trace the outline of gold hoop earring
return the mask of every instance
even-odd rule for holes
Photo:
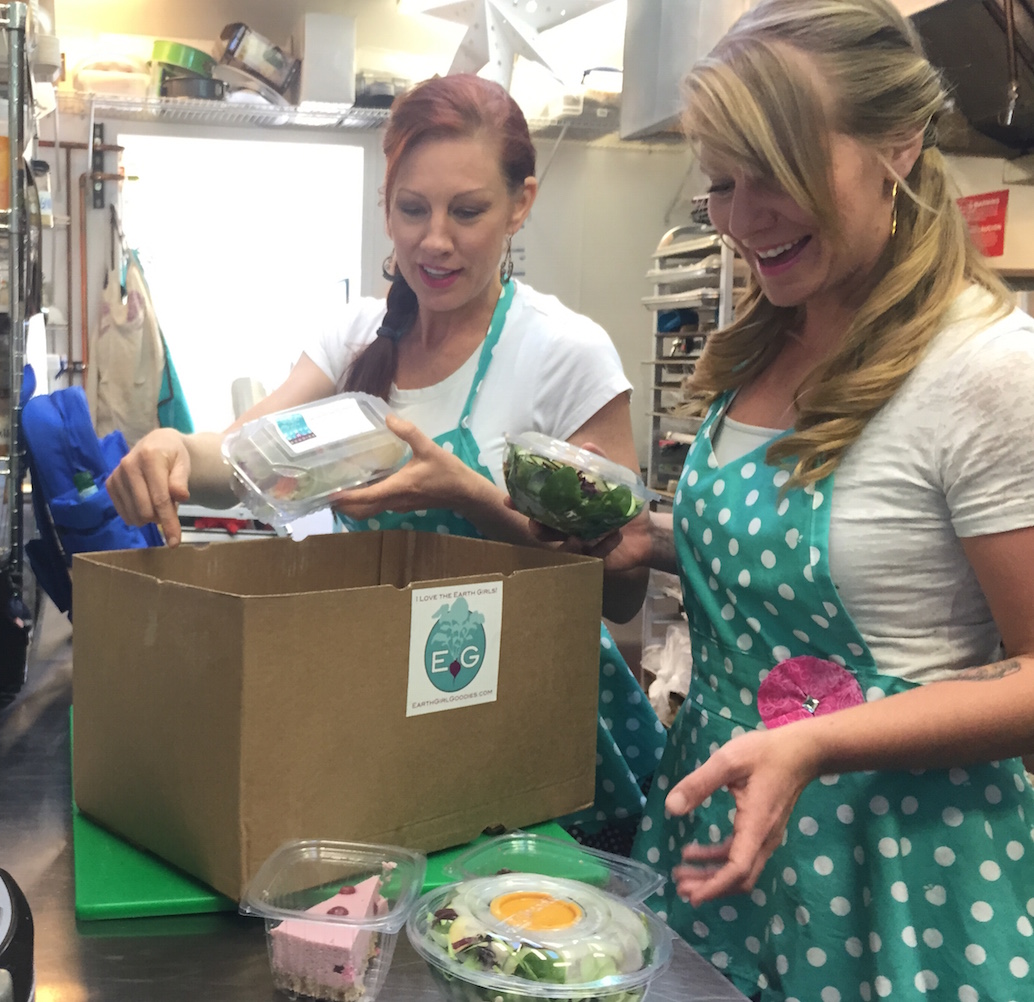
[[[500,280],[505,285],[511,278],[513,273],[514,267],[511,251],[512,239],[512,235],[508,234],[506,240],[506,247],[502,263],[500,269]]]
[[[896,233],[897,227],[897,217],[898,209],[897,204],[898,182],[894,181],[891,194],[892,202],[892,210],[890,232],[890,237],[893,239]]]
[[[396,274],[396,264],[394,248],[389,255],[382,261],[382,274],[385,279],[389,281],[393,281]]]

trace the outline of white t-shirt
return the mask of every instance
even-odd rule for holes
[[[565,307],[556,297],[540,293],[517,281],[505,323],[471,413],[469,428],[481,449],[480,460],[501,487],[505,435],[533,431],[566,440],[609,401],[631,389],[618,354],[605,330],[593,321]],[[350,304],[335,299],[324,307],[324,320],[305,354],[339,387],[352,357],[375,337],[386,309],[383,299],[363,298]],[[474,379],[481,350],[481,345],[455,373],[427,388],[402,390],[392,386],[388,402],[394,411],[412,422],[432,438],[455,428]]]
[[[951,676],[951,671],[999,659],[1000,637],[981,589],[958,540],[1034,526],[1034,320],[1018,310],[991,324],[979,313],[987,295],[974,286],[955,302],[947,325],[901,389],[870,422],[844,456],[834,476],[828,563],[842,603],[865,639],[880,671],[923,683]],[[737,457],[724,451],[734,442],[714,444],[722,463]],[[758,442],[746,435],[738,446],[748,452]]]

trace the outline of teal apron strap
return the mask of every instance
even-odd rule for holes
[[[474,403],[488,369],[495,348],[500,338],[508,311],[514,296],[515,285],[511,278],[504,284],[492,316],[487,334],[484,340],[476,372],[458,422],[458,428],[469,428],[469,417],[473,409]]]

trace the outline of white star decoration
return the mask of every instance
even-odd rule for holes
[[[558,76],[554,69],[538,47],[539,33],[603,6],[612,0],[454,0],[448,3],[437,0],[402,0],[400,6],[404,13],[418,12],[467,25],[467,31],[454,57],[449,73],[476,72],[487,66],[485,75],[509,89],[512,77],[515,56],[519,55],[539,63]]]

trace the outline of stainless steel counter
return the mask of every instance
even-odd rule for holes
[[[29,680],[19,699],[0,715],[0,865],[14,877],[29,901],[35,923],[36,1002],[238,1002],[284,1002],[271,984],[262,922],[232,914],[168,918],[79,922],[75,919],[71,836],[68,710],[71,700],[72,651],[70,626],[56,609],[48,604],[33,644]],[[650,991],[650,1002],[744,1002],[744,997],[682,941],[677,941],[673,964]],[[411,948],[403,931],[380,998],[386,1002],[443,1002],[422,961]]]

